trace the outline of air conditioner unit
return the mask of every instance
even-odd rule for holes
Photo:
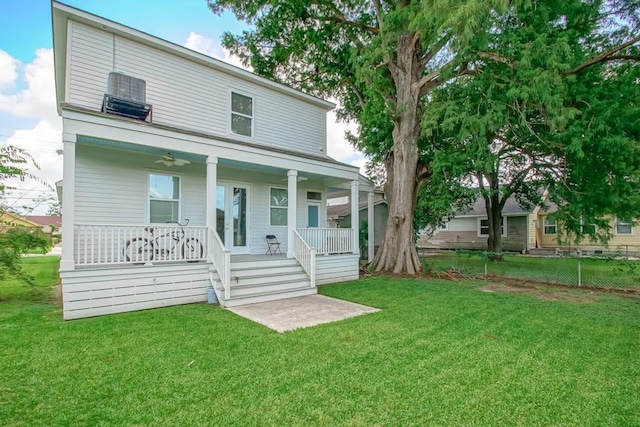
[[[102,112],[145,121],[148,119],[152,122],[152,105],[146,103],[146,83],[144,80],[132,77],[121,73],[111,72],[108,77],[107,88],[107,92],[103,98]]]
[[[108,78],[108,83],[107,94],[113,96],[120,98],[137,102],[146,103],[146,81],[117,72],[110,72]]]

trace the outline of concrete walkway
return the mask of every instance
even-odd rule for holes
[[[248,319],[266,326],[279,332],[283,332],[337,321],[366,314],[381,311],[378,309],[320,295],[312,295],[301,297],[291,298],[230,308],[228,310]]]

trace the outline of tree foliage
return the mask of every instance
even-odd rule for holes
[[[560,151],[552,144],[567,144],[560,135],[580,116],[581,107],[570,102],[577,76],[595,68],[638,59],[638,0],[551,0],[547,2],[495,0],[330,1],[207,0],[215,14],[228,10],[254,26],[240,35],[225,34],[223,44],[260,74],[316,95],[337,98],[341,105],[339,118],[358,121],[358,134],[349,138],[354,145],[384,167],[389,214],[385,234],[372,265],[378,270],[413,273],[421,269],[413,243],[414,211],[422,187],[433,182],[432,189],[444,189],[452,176],[471,163],[484,181],[490,175],[499,183],[502,173],[516,174],[520,183],[531,181],[531,148],[540,151],[536,156],[542,163],[559,161],[571,166],[585,150]],[[513,164],[499,169],[495,160],[507,156]],[[559,198],[573,177],[563,174],[564,190],[557,190]],[[493,144],[498,140],[516,151],[504,151]],[[521,165],[526,172],[517,173],[513,165]],[[498,187],[488,188],[489,200]],[[448,94],[453,94],[455,102],[449,102]]]
[[[489,226],[488,251],[501,254],[501,212],[508,198],[513,195],[524,208],[542,204],[543,190],[548,190],[551,198],[559,207],[557,214],[568,233],[579,238],[586,233],[606,241],[608,228],[606,214],[638,212],[638,167],[640,160],[637,150],[638,90],[639,73],[637,43],[633,36],[638,21],[629,12],[633,11],[632,4],[572,1],[562,2],[549,1],[495,18],[493,32],[474,43],[482,61],[476,73],[435,91],[423,126],[434,130],[436,139],[445,140],[449,155],[463,165],[461,179],[471,180],[485,202]],[[581,220],[597,223],[599,227],[580,227]]]
[[[2,183],[5,179],[16,178],[23,180],[34,176],[26,171],[26,167],[30,164],[34,164],[30,155],[24,150],[11,146],[0,147],[0,281],[8,277],[13,277],[27,284],[32,284],[33,278],[22,268],[21,261],[22,254],[36,250],[44,251],[49,248],[50,241],[40,229],[32,229],[16,226],[5,213],[7,205],[3,196],[5,191],[11,188]]]

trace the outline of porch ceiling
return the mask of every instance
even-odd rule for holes
[[[110,148],[129,151],[157,156],[161,156],[167,152],[167,150],[152,146],[142,145],[119,141],[82,135],[77,135],[77,142],[95,145]],[[205,163],[206,159],[204,156],[177,150],[171,150],[171,153],[180,158],[195,162]]]
[[[161,157],[167,150],[156,147],[84,135],[77,135],[77,142],[110,148]],[[281,174],[285,179],[287,175],[287,170],[285,169],[263,164],[247,163],[235,160],[219,158],[218,164],[251,171],[275,174]],[[328,187],[347,184],[349,181],[343,179],[322,175],[304,172],[299,172],[299,177],[315,181],[321,181]],[[206,156],[196,154],[172,149],[171,151],[176,157],[188,160],[194,163],[200,163],[204,164],[206,161]]]

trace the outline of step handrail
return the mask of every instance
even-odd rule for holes
[[[209,244],[211,261],[216,270],[217,270],[219,279],[223,287],[224,293],[224,299],[226,300],[230,299],[230,289],[231,251],[225,247],[216,230],[211,227],[209,229]],[[214,285],[214,291],[218,292]]]
[[[309,246],[296,229],[293,229],[292,237],[293,237],[292,245],[294,258],[296,259],[310,279],[311,287],[316,287],[316,280],[315,276],[316,270],[316,249]]]

